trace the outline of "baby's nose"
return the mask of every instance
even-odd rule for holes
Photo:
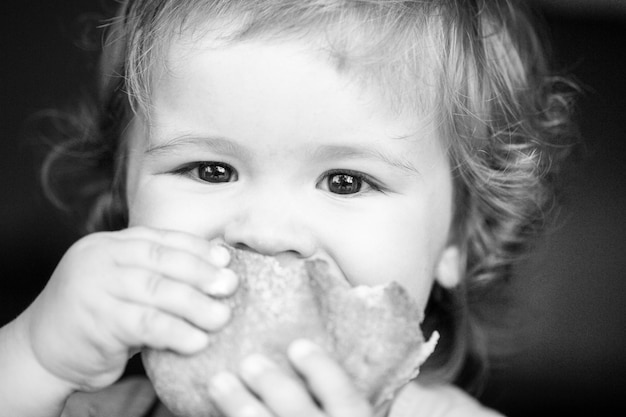
[[[264,255],[275,256],[294,256],[300,258],[306,258],[312,256],[315,251],[315,243],[305,216],[297,210],[291,210],[287,207],[280,207],[280,205],[266,203],[261,205],[254,205],[248,208],[239,208],[238,213],[226,227],[224,231],[224,239],[227,244],[237,248],[253,251]]]

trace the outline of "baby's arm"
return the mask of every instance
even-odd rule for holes
[[[183,354],[193,353],[203,348],[207,342],[206,331],[215,331],[227,322],[230,314],[228,308],[216,298],[230,295],[236,288],[237,280],[232,271],[222,268],[228,264],[228,254],[225,249],[214,246],[202,238],[183,233],[142,228],[133,228],[120,232],[100,233],[88,236],[71,247],[60,262],[42,293],[18,318],[0,330],[0,409],[10,415],[39,417],[59,415],[68,395],[77,390],[88,391],[101,389],[113,383],[122,375],[128,359],[143,346],[171,349]]]

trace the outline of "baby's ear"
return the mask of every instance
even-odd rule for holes
[[[436,269],[435,279],[443,288],[452,288],[459,284],[461,277],[461,256],[459,248],[455,245],[451,245],[446,247],[440,256]]]

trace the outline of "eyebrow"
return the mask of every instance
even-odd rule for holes
[[[307,152],[314,159],[323,161],[347,159],[354,160],[363,159],[381,162],[409,174],[421,176],[420,172],[407,158],[393,156],[378,149],[363,146],[341,145],[323,145]],[[204,136],[183,135],[172,138],[161,144],[150,146],[144,152],[149,156],[157,156],[189,147],[203,148],[219,154],[234,156],[247,160],[252,159],[253,152],[233,140],[218,136]]]
[[[421,176],[420,172],[408,159],[394,156],[377,149],[368,147],[360,146],[330,145],[324,145],[314,151],[314,157],[320,160],[347,159],[361,159],[378,161],[403,171],[409,174]]]
[[[203,136],[183,135],[172,138],[161,144],[149,146],[144,152],[150,156],[156,156],[178,150],[182,148],[193,147],[204,148],[217,153],[221,154],[237,156],[248,159],[252,156],[252,152],[240,145],[236,142],[227,138],[216,136]]]

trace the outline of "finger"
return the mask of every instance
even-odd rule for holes
[[[242,378],[246,384],[276,416],[285,417],[297,416],[308,417],[317,417],[323,415],[318,407],[302,382],[293,375],[289,375],[275,364],[263,356],[254,354],[248,357],[241,363],[240,372]]]
[[[272,413],[254,396],[236,376],[230,373],[224,372],[213,377],[209,386],[209,393],[218,409],[227,417],[274,417]]]
[[[114,296],[120,300],[152,307],[183,319],[200,328],[209,331],[214,331],[224,326],[230,319],[230,308],[222,302],[209,297],[191,286],[175,281],[156,273],[136,268],[122,270],[122,274],[117,277],[120,284],[113,286]]]
[[[318,346],[309,340],[302,339],[292,342],[288,350],[288,356],[296,370],[303,376],[312,392],[321,404],[323,409],[328,415],[336,417],[364,417],[372,415],[372,409],[367,399],[360,394],[342,367]]]
[[[183,354],[193,354],[205,348],[208,343],[208,335],[185,321],[155,309],[147,307],[121,303],[115,312],[122,318],[116,323],[119,323],[114,333],[124,345],[130,348],[143,347],[148,347],[156,349],[168,349]]]
[[[167,246],[180,249],[194,254],[197,256],[206,260],[217,267],[226,267],[230,261],[230,253],[225,247],[218,243],[209,241],[199,236],[184,232],[173,230],[150,228],[148,227],[139,226],[126,229],[113,235],[119,238],[135,240],[136,239],[148,240],[158,242]]]
[[[142,268],[151,272],[166,276],[172,279],[192,285],[206,293],[216,297],[230,296],[236,290],[238,283],[238,278],[232,270],[224,268],[219,268],[192,253],[173,247],[167,246],[159,242],[148,240],[124,239],[119,241],[110,251],[116,263],[125,267]]]

